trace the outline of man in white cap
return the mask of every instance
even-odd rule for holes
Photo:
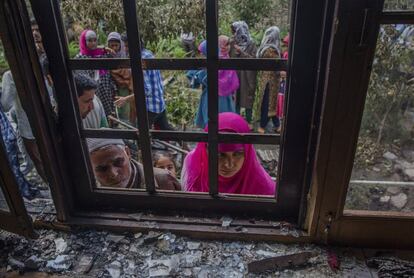
[[[131,158],[129,149],[121,139],[114,139],[88,138],[87,142],[89,150],[91,164],[96,178],[98,182],[98,187],[127,188],[132,188],[141,189],[145,188],[145,184],[143,168],[143,165]],[[154,168],[154,173],[156,188],[164,190],[181,190],[181,186],[175,177],[174,178],[168,170]]]

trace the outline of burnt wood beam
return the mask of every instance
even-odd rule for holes
[[[232,143],[253,144],[280,145],[280,135],[262,134],[247,134],[225,133],[218,133],[218,143]],[[208,142],[208,134],[203,132],[193,132],[171,131],[166,131],[150,130],[149,134],[151,139],[174,141],[201,142]],[[132,130],[118,129],[106,130],[98,129],[84,129],[81,135],[85,138],[111,138],[135,140],[139,142],[139,138],[136,131]]]
[[[383,24],[414,24],[414,11],[393,11],[391,12],[383,12],[381,16],[380,23]]]
[[[236,58],[231,58],[229,59],[220,59],[218,62],[218,68],[221,69],[246,70],[269,71],[287,71],[287,59],[268,59],[248,58],[244,59]],[[205,59],[188,58],[182,59],[156,58],[152,59],[142,59],[142,63],[143,69],[172,70],[187,70],[203,68],[207,68],[207,60]],[[69,64],[72,70],[76,70],[107,69],[130,68],[130,59],[126,58],[89,58],[87,59],[70,59]]]

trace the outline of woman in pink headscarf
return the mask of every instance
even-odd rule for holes
[[[276,183],[271,178],[258,161],[255,150],[252,144],[219,144],[219,184],[218,188],[220,193],[260,195],[274,195],[276,187]],[[182,173],[182,181],[183,187],[186,191],[205,192],[209,192],[207,143],[202,142],[197,144],[196,148],[188,154],[184,162]],[[231,112],[219,113],[219,132],[245,133],[249,133],[250,129],[247,122],[239,115]]]
[[[114,51],[109,48],[103,48],[97,46],[97,36],[95,32],[91,30],[85,29],[81,34],[79,41],[79,46],[80,52],[74,57],[77,58],[108,58],[113,56]],[[97,71],[93,70],[88,70],[83,73],[88,75],[95,80],[98,81],[100,77],[106,74],[108,72],[105,70],[101,70]]]
[[[218,83],[219,89],[219,96],[225,96],[234,95],[239,87],[239,79],[237,75],[237,71],[233,70],[219,70],[219,85]],[[230,58],[229,54],[230,50],[230,38],[224,35],[219,35],[219,55],[220,59],[226,59]]]
[[[218,92],[219,96],[218,100],[219,112],[235,112],[235,106],[233,98],[233,95],[239,86],[239,80],[236,71],[232,70],[218,70]],[[195,88],[201,85],[202,87],[202,92],[198,109],[196,114],[195,125],[204,129],[208,122],[208,92],[207,71],[203,69],[201,70],[190,71],[186,74],[191,81],[193,87]],[[219,39],[219,55],[221,59],[229,58],[229,51],[228,37],[220,36]],[[202,55],[207,56],[207,42],[204,41],[200,44],[198,49]]]

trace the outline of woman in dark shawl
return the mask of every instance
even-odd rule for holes
[[[250,71],[242,70],[237,72],[240,82],[240,86],[236,96],[236,112],[240,114],[240,108],[245,108],[245,117],[250,126],[252,121],[252,110],[256,93],[257,73],[256,71]],[[249,32],[248,25],[243,21],[237,21],[232,24],[231,28],[233,33],[233,37],[231,43],[230,56],[234,58],[256,58],[257,48],[255,42],[253,41]]]

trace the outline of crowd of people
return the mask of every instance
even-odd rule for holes
[[[280,133],[280,121],[283,117],[283,105],[286,86],[286,71],[267,71],[261,72],[241,70],[218,70],[219,130],[224,132],[245,133],[252,132],[254,122],[259,122],[258,133],[265,133],[268,122],[272,120],[274,132]],[[113,116],[137,127],[137,114],[133,90],[132,74],[128,67],[112,70],[76,70],[73,75],[77,94],[79,112],[83,127],[93,129],[108,128],[112,125],[108,116]],[[219,144],[219,192],[224,193],[266,195],[274,195],[276,188],[275,183],[260,163],[252,144]],[[3,77],[0,113],[0,120],[16,122],[17,128],[13,130],[11,125],[2,125],[2,136],[5,143],[14,147],[20,137],[24,143],[16,147],[8,148],[9,157],[16,175],[24,180],[23,175],[32,169],[28,165],[33,161],[37,172],[46,182],[46,177],[36,143],[25,112],[21,106],[11,72],[7,71]],[[144,188],[143,166],[133,158],[124,141],[119,139],[89,139],[87,141],[92,166],[98,186],[121,188]],[[205,192],[209,192],[207,143],[200,143],[185,157],[181,172],[181,180],[177,180],[179,170],[173,157],[167,153],[154,155],[154,174],[156,187],[160,189]],[[286,47],[290,41],[288,35],[281,43],[279,27],[273,26],[265,31],[261,44],[257,47],[249,32],[247,24],[243,21],[238,21],[231,24],[232,37],[222,35],[218,37],[220,59],[236,58],[287,58],[287,51],[281,51],[282,43]],[[163,79],[160,70],[146,70],[144,72],[144,85],[149,126],[154,129],[173,130],[167,118]],[[106,47],[99,47],[97,43],[97,34],[91,30],[84,30],[79,39],[79,53],[75,58],[125,58],[129,56],[127,35],[112,32],[108,35]],[[195,126],[208,131],[208,93],[207,70],[202,69],[188,71],[189,86],[203,89],[195,120]],[[53,110],[57,113],[56,94],[48,69],[48,62],[36,23],[32,23],[32,28],[38,54]],[[22,194],[30,197],[33,188],[25,182],[20,182]],[[197,49],[198,55],[207,56],[207,42],[202,40]],[[141,44],[141,58],[154,58],[154,54]],[[17,150],[23,154],[27,169],[16,164]],[[194,39],[184,36],[187,41],[194,44]],[[244,118],[240,115],[243,108]],[[9,134],[18,134],[13,138]]]
[[[283,119],[284,96],[286,89],[286,71],[274,71],[218,70],[218,86],[219,112],[234,112],[240,114],[244,110],[243,114],[249,125],[250,131],[254,130],[255,123],[258,123],[257,132],[262,133],[267,132],[268,123],[271,119],[273,126],[274,133],[281,133],[281,119]],[[127,68],[112,70],[86,70],[77,72],[88,76],[95,80],[98,84],[96,95],[102,103],[106,116],[112,115],[135,126],[137,126],[131,70]],[[237,58],[288,58],[287,48],[289,43],[289,34],[281,41],[279,28],[275,26],[268,28],[265,32],[259,48],[255,43],[250,34],[248,26],[245,21],[236,21],[231,25],[232,37],[221,35],[218,39],[220,59]],[[156,129],[167,130],[173,129],[167,119],[163,79],[160,70],[144,70],[144,83],[149,122],[149,126]],[[80,53],[74,58],[125,58],[129,56],[129,49],[126,35],[111,31],[107,38],[107,43],[105,47],[97,47],[97,34],[91,30],[84,30],[79,39]],[[196,127],[203,129],[208,123],[208,94],[207,73],[205,69],[187,71],[189,86],[193,88],[201,88],[202,92],[194,123]],[[202,41],[198,47],[191,47],[195,42],[194,36],[188,34],[181,36],[185,49],[198,49],[198,55],[207,57],[207,41]],[[154,58],[154,54],[144,47],[145,43],[141,42],[141,54],[143,59]]]

